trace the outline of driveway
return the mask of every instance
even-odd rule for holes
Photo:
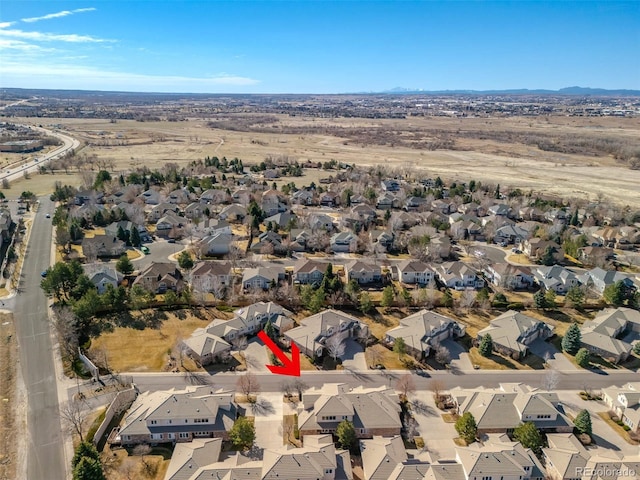
[[[270,372],[266,366],[266,365],[270,363],[265,346],[256,338],[250,339],[244,352],[248,371],[255,372]]]
[[[577,391],[557,391],[558,396],[564,406],[565,412],[575,417],[579,411],[585,409],[589,411],[591,415],[593,434],[596,446],[620,452],[628,456],[638,455],[638,446],[630,445],[597,414],[601,412],[605,412],[609,409],[603,402],[597,401],[585,401],[579,396]]]
[[[531,343],[528,347],[531,353],[543,359],[548,358],[547,363],[549,367],[558,371],[573,371],[578,370],[578,367],[573,364],[564,354],[556,349],[554,345],[541,339],[538,339]]]
[[[432,392],[421,390],[410,397],[411,407],[414,417],[418,424],[418,432],[425,442],[425,448],[432,454],[434,459],[451,459],[455,458],[455,444],[453,439],[458,436],[453,423],[445,423],[441,416],[442,412],[436,408]]]
[[[273,449],[282,447],[283,443],[283,433],[282,429],[283,415],[283,394],[279,392],[275,393],[267,393],[259,394],[256,404],[249,406],[245,414],[254,416],[254,423],[256,432],[255,445],[261,449]]]
[[[345,370],[356,371],[367,371],[367,365],[364,351],[361,345],[353,339],[349,338],[345,340],[345,352],[341,357],[343,366]]]
[[[468,354],[464,347],[459,343],[451,339],[447,339],[440,344],[449,350],[451,358],[451,369],[454,371],[469,371],[473,370],[473,366]]]

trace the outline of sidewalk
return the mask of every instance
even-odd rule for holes
[[[280,392],[259,394],[257,403],[247,408],[247,415],[254,415],[254,423],[256,431],[256,436],[255,445],[263,449],[271,449],[283,447],[283,434],[282,430],[283,414],[283,394]]]

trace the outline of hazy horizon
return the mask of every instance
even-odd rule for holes
[[[636,52],[640,51],[640,2],[265,2],[156,2],[4,1],[0,14],[0,88],[19,88],[174,93],[339,94],[385,92],[397,87],[429,91],[458,90],[556,90],[577,85],[589,88],[640,90],[640,63]]]

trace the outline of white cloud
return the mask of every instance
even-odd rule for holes
[[[114,40],[109,40],[92,37],[87,35],[67,34],[57,34],[33,31],[29,32],[17,29],[8,30],[0,28],[0,36],[17,38],[35,41],[53,41],[75,43],[94,43],[111,42]]]
[[[25,88],[61,88],[138,91],[173,92],[215,92],[221,89],[239,91],[243,91],[248,87],[256,85],[261,81],[252,78],[227,74],[220,74],[209,77],[193,77],[166,75],[151,75],[109,71],[96,68],[69,64],[35,64],[16,61],[3,63],[3,82],[5,86],[21,85]]]
[[[11,26],[17,22],[0,22],[0,28],[2,29],[7,28]]]
[[[93,8],[83,8],[72,10],[71,11],[67,10],[49,14],[43,16],[26,18],[20,19],[24,22],[29,23],[52,19],[59,18],[75,14],[76,13],[80,13],[94,11],[97,9]]]

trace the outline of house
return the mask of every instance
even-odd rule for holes
[[[218,216],[221,220],[225,220],[229,222],[242,222],[247,215],[247,211],[245,207],[241,205],[237,204],[232,204],[224,207],[220,212]]]
[[[381,270],[379,265],[358,260],[354,260],[345,264],[345,271],[347,282],[354,280],[358,282],[358,284],[363,285],[382,282],[382,277]]]
[[[167,203],[178,205],[182,205],[189,204],[194,197],[186,188],[181,188],[173,191],[169,193],[167,199]]]
[[[463,220],[459,222],[454,223],[451,227],[451,232],[455,235],[457,239],[462,239],[474,241],[484,241],[485,237],[482,228],[478,222],[477,218],[476,216],[476,221],[470,220]]]
[[[601,357],[613,363],[618,363],[627,359],[631,352],[635,343],[640,342],[640,312],[629,308],[618,308],[616,309],[606,309],[598,313],[594,320],[588,320],[581,326],[582,345],[592,353]]]
[[[487,389],[480,387],[473,389],[464,389],[457,387],[450,390],[457,414],[462,415],[468,411],[474,416],[477,426],[479,435],[490,433],[504,433],[511,431],[523,422],[531,422],[543,433],[571,433],[573,429],[573,423],[565,414],[561,403],[556,393],[552,392],[541,392],[529,386],[519,383],[505,383],[494,389]]]
[[[303,284],[320,285],[324,278],[325,273],[329,264],[312,260],[301,259],[295,264],[293,272],[293,280],[294,284]]]
[[[368,327],[353,316],[347,314],[333,309],[328,309],[306,318],[301,321],[299,326],[290,330],[285,333],[286,338],[297,345],[302,353],[312,358],[317,357],[321,357],[325,352],[326,341],[334,336],[339,340],[343,340],[354,337],[359,338],[366,337],[368,333]]]
[[[488,215],[502,216],[507,217],[512,217],[513,215],[512,209],[508,205],[504,204],[495,204],[490,206],[487,211]]]
[[[157,190],[153,189],[148,189],[140,194],[139,197],[143,200],[145,204],[150,205],[158,205],[161,201],[162,195]]]
[[[96,204],[103,203],[103,199],[104,195],[102,192],[95,190],[84,190],[77,192],[74,198],[74,204],[80,206],[86,204]]]
[[[465,334],[465,327],[461,324],[450,318],[431,311],[423,309],[401,320],[399,326],[391,329],[386,332],[384,340],[391,347],[398,338],[402,338],[407,348],[407,352],[420,361],[429,356],[432,347],[436,346],[443,341],[449,338],[459,338]]]
[[[298,426],[301,437],[323,433],[334,433],[339,423],[345,419],[353,423],[358,438],[371,438],[375,435],[390,436],[399,435],[401,429],[399,397],[392,389],[385,387],[372,388],[356,387],[352,389],[346,384],[326,384],[322,387],[309,389],[302,394],[303,411],[298,416]]]
[[[434,281],[434,272],[428,264],[417,260],[405,260],[397,264],[399,277],[398,280],[404,283],[409,284],[428,285]]]
[[[281,333],[290,327],[293,323],[290,317],[292,313],[280,306],[272,302],[260,302],[235,310],[234,317],[228,320],[216,319],[205,327],[196,329],[189,338],[182,342],[191,357],[203,365],[216,362],[228,356],[232,344],[241,338],[254,334],[263,328],[267,322],[271,321],[277,331]]]
[[[431,209],[432,211],[442,215],[447,216],[451,213],[455,212],[457,209],[456,205],[452,202],[448,200],[436,199],[431,202]]]
[[[452,262],[447,262],[434,266],[434,270],[437,277],[446,287],[461,290],[468,288],[482,288],[484,285],[484,281],[473,269],[463,262],[457,261]]]
[[[302,189],[297,191],[293,193],[291,197],[292,199],[292,203],[309,206],[314,204],[314,195],[312,191],[306,189]]]
[[[557,263],[561,263],[564,259],[564,251],[556,242],[544,240],[536,237],[525,240],[520,244],[520,248],[526,256],[527,255],[532,261],[542,260],[545,254],[548,250],[552,252],[552,258]]]
[[[376,248],[375,252],[385,252],[389,250],[393,245],[394,237],[393,233],[386,230],[371,229],[369,232],[369,237],[372,242]]]
[[[228,202],[228,195],[224,190],[220,189],[208,189],[200,195],[199,202],[203,204],[212,205],[217,205]]]
[[[288,228],[297,224],[298,219],[296,215],[290,212],[282,212],[271,216],[264,219],[263,224],[267,225],[271,223],[273,225],[277,225],[278,229],[283,230]]]
[[[352,206],[350,210],[350,217],[361,222],[364,224],[368,224],[375,221],[377,215],[375,209],[366,204],[357,204],[359,205]]]
[[[640,382],[630,382],[620,387],[614,386],[602,388],[602,397],[603,401],[609,408],[609,410],[619,417],[623,423],[629,427],[630,431],[635,432],[640,432]]]
[[[173,204],[165,203],[161,203],[154,206],[150,211],[147,218],[149,222],[156,222],[168,213],[172,213],[177,216],[177,215],[180,210],[178,206]]]
[[[552,266],[539,266],[534,268],[532,272],[535,282],[539,284],[542,289],[547,290],[552,290],[558,294],[564,294],[572,288],[580,285],[578,278],[573,272],[559,265]]]
[[[125,253],[126,249],[126,243],[114,236],[102,235],[96,235],[91,238],[84,237],[82,241],[81,246],[83,254],[87,259],[109,257],[119,257]]]
[[[171,235],[177,236],[177,231],[182,228],[185,222],[184,217],[177,216],[173,213],[168,212],[156,222],[156,235],[164,237],[167,237]]]
[[[544,217],[548,222],[553,223],[557,222],[560,223],[567,223],[569,219],[570,215],[566,210],[562,209],[552,209],[544,213]]]
[[[450,238],[446,235],[439,235],[431,238],[429,243],[427,246],[427,253],[431,255],[436,255],[441,258],[444,259],[448,258],[451,254],[451,242]]]
[[[205,236],[199,243],[201,253],[207,256],[219,256],[228,254],[231,248],[231,244],[233,240],[233,236],[226,233],[214,233],[216,234]]]
[[[530,288],[534,283],[534,278],[529,267],[519,266],[506,263],[488,263],[484,269],[485,276],[489,282],[496,286],[505,288],[509,290],[517,290]]]
[[[589,246],[578,249],[578,259],[586,265],[604,265],[611,260],[615,258],[615,255],[613,249],[605,247]]]
[[[251,192],[245,188],[237,188],[231,195],[232,201],[242,206],[250,204],[251,199]]]
[[[579,277],[579,282],[592,288],[597,292],[602,295],[607,287],[615,284],[619,281],[622,281],[630,295],[634,290],[637,290],[637,287],[631,276],[614,270],[607,270],[597,267],[587,271]]]
[[[340,232],[333,235],[330,240],[331,251],[335,253],[346,252],[354,252],[357,247],[357,238],[354,233],[349,231]]]
[[[389,192],[397,192],[399,191],[401,186],[399,181],[395,179],[391,179],[387,180],[383,180],[381,183],[382,190]]]
[[[494,236],[494,242],[497,244],[513,244],[518,245],[526,240],[531,237],[530,232],[522,228],[516,224],[514,225],[504,225],[496,229]]]
[[[210,386],[200,386],[198,387],[188,387],[183,390],[172,389],[164,391],[144,392],[137,397],[125,417],[114,442],[126,447],[141,444],[177,443],[188,442],[196,438],[228,438],[228,432],[232,427],[237,415],[237,407],[233,400],[234,392],[214,389]]]
[[[425,198],[412,196],[407,198],[404,205],[404,209],[408,212],[412,211],[413,212],[417,212],[425,210],[427,206],[427,202]]]
[[[207,206],[199,202],[192,202],[185,207],[184,212],[185,217],[191,219],[198,219],[205,216],[205,209],[208,210]]]
[[[203,236],[210,236],[220,234],[232,235],[232,230],[231,226],[227,221],[219,219],[211,218],[205,218],[196,225],[197,233]]]
[[[518,216],[520,220],[527,220],[534,221],[538,222],[544,220],[544,212],[536,207],[524,207],[519,209]]]
[[[167,262],[163,263],[159,262],[151,264],[141,271],[134,281],[133,286],[138,285],[150,292],[162,294],[168,290],[172,290],[179,294],[182,290],[183,285],[182,274],[175,264]]]
[[[280,253],[284,251],[283,238],[278,234],[273,231],[267,230],[269,231],[262,232],[257,238],[257,242],[252,245],[249,250],[256,253]]]
[[[528,346],[534,341],[538,339],[545,340],[553,335],[553,327],[539,320],[516,311],[510,310],[490,321],[490,325],[479,331],[475,340],[479,344],[484,336],[489,334],[493,342],[493,347],[495,351],[518,360],[527,355],[528,351]]]
[[[548,447],[542,449],[548,480],[607,480],[621,479],[625,477],[637,478],[637,472],[640,472],[640,456],[625,456],[620,452],[605,448],[589,449],[585,448],[575,435],[568,433],[547,434]]]
[[[85,274],[96,287],[98,294],[104,294],[110,284],[115,289],[117,288],[122,278],[122,275],[118,273],[112,264],[104,263],[92,263],[83,265],[83,269]]]
[[[351,196],[350,201],[351,206],[359,205],[360,204],[367,204],[368,202],[367,198],[360,194],[356,194],[356,195]]]
[[[506,434],[490,434],[481,442],[475,442],[467,447],[455,447],[456,454],[455,459],[456,463],[462,466],[463,475],[452,478],[463,480],[483,479],[488,480],[508,479],[513,480],[546,480],[545,470],[542,464],[531,449],[525,448],[518,442],[512,442]],[[430,478],[446,479],[448,480],[452,477],[443,476]],[[443,466],[448,467],[449,463],[442,461]]]
[[[285,272],[283,267],[274,266],[266,267],[262,267],[250,268],[246,268],[243,273],[242,285],[245,290],[258,289],[268,290],[273,284],[277,284],[285,278]]]
[[[220,298],[225,288],[231,286],[233,277],[231,264],[227,262],[207,261],[199,261],[193,268],[190,273],[189,278],[191,287],[194,292],[210,292],[216,294],[216,297]]]
[[[320,213],[316,213],[310,215],[307,221],[308,226],[314,231],[318,230],[322,230],[330,232],[334,229],[333,218],[328,215]]]
[[[373,438],[360,440],[360,449],[362,457],[362,467],[365,480],[423,480],[430,469],[432,461],[430,454],[426,452],[411,451],[412,455],[406,450],[401,436],[397,435],[391,437],[373,436]]]
[[[353,480],[349,451],[336,449],[331,435],[308,435],[304,440],[303,446],[298,448],[287,446],[265,450],[260,461],[245,456],[238,452],[232,455],[225,454],[221,458],[222,443],[220,439],[197,439],[189,444],[177,444],[168,467],[164,480],[185,480],[216,479],[237,480],[241,479],[252,480],[283,480],[288,479],[311,480]]]
[[[337,207],[340,203],[340,197],[338,193],[330,191],[326,191],[320,195],[320,205],[326,207]]]
[[[263,192],[261,199],[261,208],[266,216],[271,216],[281,212],[285,212],[287,209],[286,205],[282,201],[281,194],[276,190],[270,189]]]
[[[148,232],[145,226],[136,224],[130,221],[120,221],[118,222],[114,222],[109,225],[105,228],[105,234],[110,236],[117,237],[120,229],[125,232],[128,232],[129,238],[133,229],[137,229],[140,236],[141,242],[148,242],[152,241],[151,235]]]
[[[376,208],[383,210],[388,210],[393,208],[397,208],[399,206],[399,202],[393,194],[387,191],[378,196],[376,203]]]

